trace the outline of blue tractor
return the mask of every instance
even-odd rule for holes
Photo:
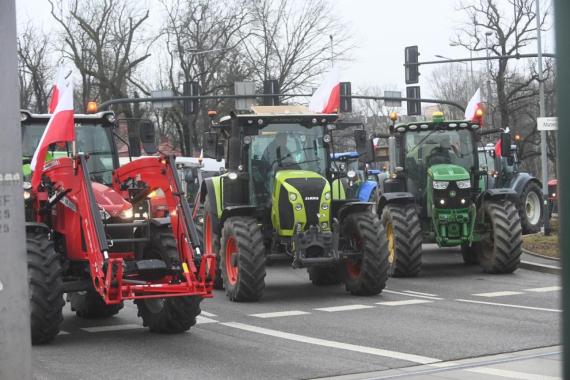
[[[338,172],[342,172],[347,175],[343,180],[343,186],[345,190],[347,198],[357,198],[361,201],[368,202],[373,202],[376,204],[377,198],[378,176],[382,171],[375,169],[370,169],[359,160],[359,153],[355,152],[344,152],[340,153],[335,153],[331,154],[332,164]]]

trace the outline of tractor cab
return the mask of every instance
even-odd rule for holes
[[[362,161],[359,152],[352,152],[332,153],[332,167],[338,172],[347,175],[341,181],[345,190],[346,198],[356,198],[364,202],[375,201],[376,197],[377,179],[378,170],[368,169],[368,164]]]
[[[261,255],[289,257],[294,268],[309,268],[315,283],[338,276],[338,269],[349,261],[361,262],[363,255],[361,250],[349,247],[343,232],[359,226],[346,227],[347,220],[362,212],[361,218],[376,218],[371,209],[373,205],[361,202],[355,197],[348,199],[339,182],[345,174],[331,166],[333,130],[337,129],[338,114],[311,114],[306,107],[298,106],[277,106],[273,107],[255,106],[250,114],[232,114],[219,120],[205,136],[205,151],[219,159],[227,144],[226,171],[222,176],[206,179],[202,195],[205,210],[204,245],[206,253],[221,244],[220,261],[224,287],[232,300],[253,300],[261,297],[261,291],[255,291],[257,279],[240,275],[245,268],[241,269],[235,252],[246,260],[243,251],[239,247],[241,237],[231,234],[254,223],[259,226],[263,241]],[[373,290],[363,288],[358,274],[354,272],[354,282],[346,287],[359,294],[379,292],[383,277],[379,277]],[[381,256],[382,250],[369,254]],[[248,285],[240,285],[242,281],[247,281]],[[222,238],[218,245],[217,237]]]

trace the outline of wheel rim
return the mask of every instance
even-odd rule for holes
[[[213,248],[212,250],[213,245],[212,236],[212,226],[211,219],[209,214],[206,214],[204,221],[204,249],[206,254],[212,254]]]
[[[165,299],[161,298],[147,298],[149,299],[144,299],[145,304],[147,308],[151,313],[156,314],[160,312],[164,307]]]
[[[527,221],[532,225],[536,225],[540,221],[541,207],[539,198],[536,192],[532,191],[527,194],[525,202],[525,209]]]
[[[389,264],[393,264],[395,260],[395,241],[393,227],[391,223],[386,224],[386,230],[388,245],[388,253],[389,251],[388,260]]]
[[[237,262],[235,266],[232,261],[234,257],[237,253],[237,244],[235,238],[232,236],[226,240],[225,258],[227,278],[228,282],[232,285],[236,285],[238,277],[238,271],[239,273]]]

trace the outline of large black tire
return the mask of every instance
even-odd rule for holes
[[[480,250],[480,244],[476,242],[473,242],[471,246],[464,244],[461,247],[462,256],[465,264],[470,265],[477,265],[480,263],[478,253]]]
[[[388,242],[389,258],[389,275],[395,277],[414,277],[418,275],[421,269],[422,259],[422,236],[421,223],[415,206],[410,204],[401,204],[395,203],[385,206],[382,212],[381,220],[385,230]]]
[[[226,293],[230,300],[238,302],[255,301],[261,299],[265,286],[265,252],[262,233],[255,218],[238,216],[229,218],[225,222],[222,231],[222,235],[220,255],[220,264]]]
[[[542,208],[543,200],[542,190],[536,182],[529,182],[522,191],[518,205],[518,209],[522,227],[522,234],[528,234],[540,232],[543,221],[543,212]]]
[[[520,258],[522,251],[522,230],[518,212],[515,206],[509,201],[502,201],[500,202],[485,202],[483,206],[485,214],[485,219],[491,226],[491,231],[483,237],[477,246],[479,250],[479,256],[480,264],[484,271],[488,273],[511,273],[517,269],[520,263]]]
[[[386,236],[383,227],[376,214],[370,211],[365,211],[348,215],[342,223],[342,240],[349,243],[346,248],[353,250],[358,250],[362,252],[362,256],[353,259],[351,258],[345,260],[342,267],[345,286],[347,291],[354,295],[358,295],[367,296],[379,294],[385,287],[388,276],[388,250]]]
[[[89,319],[97,319],[110,317],[117,314],[123,307],[123,303],[107,305],[99,294],[94,289],[90,289],[84,292],[78,292],[70,294],[70,302],[72,311],[75,311],[78,317]]]
[[[209,243],[205,240],[207,234],[202,234],[203,240],[203,249],[205,253],[207,244],[210,244],[211,244],[212,250],[216,255],[216,268],[214,282],[214,289],[219,290],[223,290],[224,288],[221,268],[220,265],[220,242],[218,234],[214,231],[212,221],[214,217],[207,212],[210,208],[210,202],[207,198],[204,204],[204,217],[203,232],[209,228],[211,232],[210,236],[211,242]],[[211,225],[209,227],[206,225],[207,223]]]
[[[342,276],[340,272],[338,267],[311,267],[307,269],[312,285],[319,286],[324,286],[337,285],[342,282]]]
[[[138,316],[143,319],[143,325],[149,328],[150,332],[163,333],[180,333],[189,330],[192,326],[196,324],[196,317],[201,313],[200,304],[202,298],[198,296],[181,296],[175,297],[144,299],[136,299],[135,303],[138,309]],[[179,255],[175,238],[169,226],[162,226],[151,229],[151,240],[144,249],[143,255],[145,259],[161,259],[165,261],[168,266],[176,266],[179,262]]]
[[[59,327],[63,320],[62,309],[65,304],[63,297],[62,271],[59,257],[47,235],[44,231],[30,231],[26,233],[27,246],[28,278],[31,322],[31,330],[32,344],[41,344],[51,342],[59,332]]]

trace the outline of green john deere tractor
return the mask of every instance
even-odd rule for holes
[[[378,211],[387,235],[389,251],[390,274],[394,276],[409,277],[417,275],[420,271],[422,258],[422,243],[435,243],[442,247],[460,246],[465,263],[480,264],[484,271],[490,273],[511,273],[519,267],[522,241],[520,218],[516,206],[517,193],[509,188],[499,188],[485,189],[481,177],[486,176],[488,172],[479,168],[477,147],[481,134],[480,124],[468,121],[445,121],[442,113],[436,113],[432,122],[417,122],[393,125],[388,140],[390,159],[390,171],[380,177],[380,196]],[[512,155],[509,135],[505,134],[502,140],[503,155]]]
[[[338,115],[328,114],[311,114],[303,107],[253,107],[253,114],[231,115],[220,119],[205,136],[206,153],[221,159],[227,144],[226,172],[219,176],[205,179],[200,195],[204,206],[204,250],[217,253],[220,265],[218,273],[228,296],[233,301],[254,301],[259,299],[264,291],[266,258],[287,257],[295,268],[308,268],[310,280],[316,285],[330,285],[344,282],[348,291],[356,295],[373,295],[381,292],[387,279],[388,253],[385,234],[378,218],[372,211],[372,203],[344,198],[340,191],[333,195],[333,187],[341,188],[338,182],[343,173],[332,170],[330,163],[332,134]]]

